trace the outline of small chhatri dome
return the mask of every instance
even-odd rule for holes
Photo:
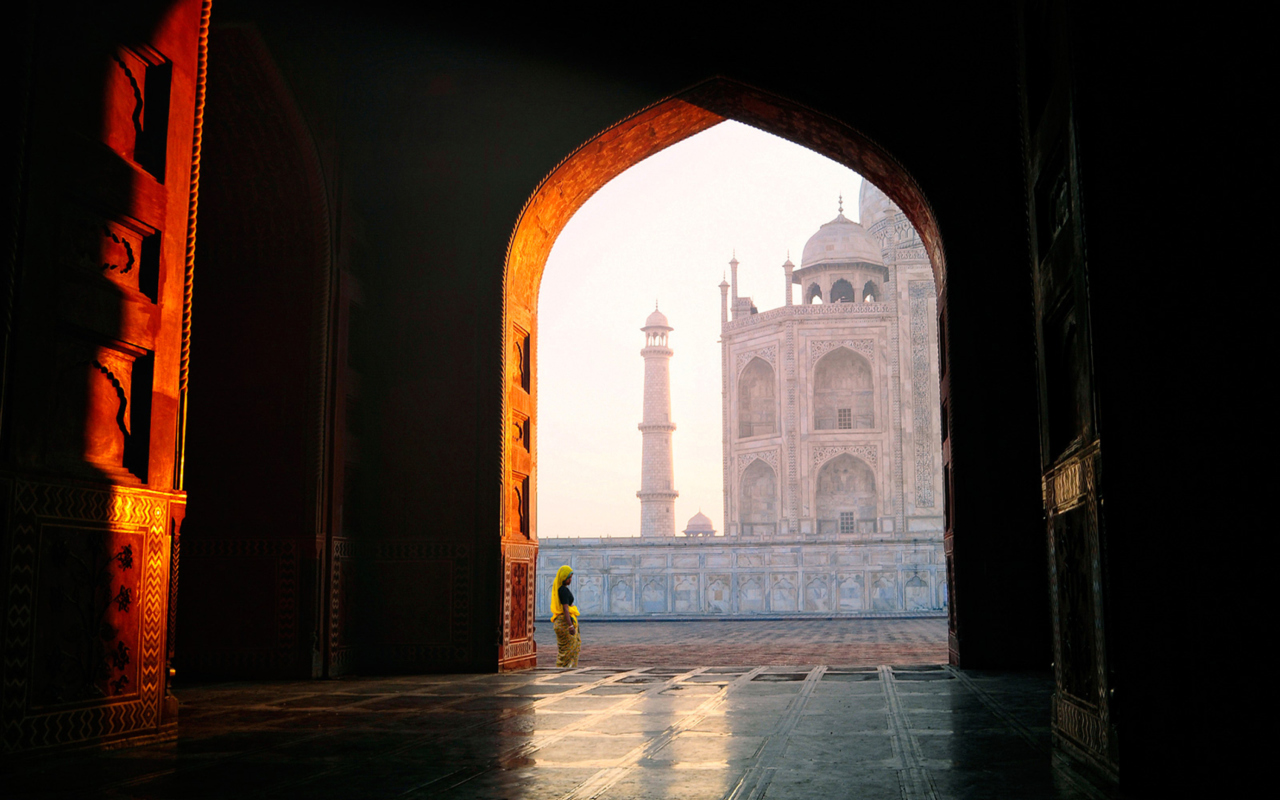
[[[669,325],[667,317],[663,313],[659,311],[655,301],[655,310],[647,317],[645,325],[641,330],[646,330],[654,328],[669,330],[674,330]]]
[[[843,216],[842,209],[835,219],[823,225],[807,242],[802,253],[801,268],[830,263],[864,262],[875,264],[883,264],[880,247],[872,240],[862,225]]]
[[[690,519],[684,532],[688,536],[700,536],[714,535],[715,531],[711,519],[700,511]]]

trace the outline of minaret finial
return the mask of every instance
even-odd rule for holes
[[[838,213],[843,213],[843,204],[842,193],[840,193],[838,201]]]
[[[658,300],[659,299],[655,298],[655,311],[659,310],[658,309]]]

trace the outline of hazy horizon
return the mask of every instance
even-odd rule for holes
[[[741,123],[727,121],[664,150],[621,174],[589,199],[567,224],[550,252],[539,297],[538,388],[538,537],[639,536],[639,503],[643,369],[641,327],[657,301],[674,330],[670,336],[674,468],[677,533],[699,509],[723,532],[720,312],[720,283],[735,252],[739,263],[739,295],[751,297],[762,312],[785,303],[782,263],[789,256],[798,266],[805,241],[837,214],[837,197],[843,193],[845,216],[856,220],[861,176],[817,153]]]

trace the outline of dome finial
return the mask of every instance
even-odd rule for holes
[[[842,214],[843,210],[843,204],[842,193],[840,193],[838,201],[838,213]]]
[[[657,311],[659,307],[658,304],[658,300],[659,299],[655,298],[655,311]]]

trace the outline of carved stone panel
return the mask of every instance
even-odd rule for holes
[[[731,582],[731,575],[710,575],[707,579],[707,584],[705,598],[705,611],[709,613],[718,613],[727,614],[732,612]]]
[[[699,601],[699,576],[694,574],[672,576],[673,588],[673,610],[678,613],[695,613],[701,611],[701,605]]]
[[[764,576],[760,575],[738,575],[738,611],[742,613],[763,612],[765,608]]]
[[[512,669],[531,665],[536,657],[536,646],[532,638],[535,597],[534,568],[536,561],[536,545],[521,543],[506,543],[503,548],[505,566],[504,570],[503,619],[502,647],[499,665],[501,669]]]
[[[610,577],[609,597],[610,611],[614,614],[630,614],[635,612],[633,579],[628,576]]]
[[[596,575],[592,576],[575,577],[573,588],[576,589],[575,596],[575,603],[583,615],[597,614],[603,612],[603,576]]]
[[[850,574],[841,574],[837,576],[839,597],[839,611],[861,611],[864,607],[864,579],[862,573],[854,573]]]
[[[805,587],[805,611],[833,611],[829,576],[822,575],[809,578]]]
[[[912,572],[905,575],[904,594],[904,606],[907,611],[916,611],[927,610],[932,607],[932,599],[929,584],[929,576],[927,572]]]
[[[770,579],[769,610],[775,613],[782,613],[795,612],[799,610],[798,601],[798,588],[795,574],[773,574]]]
[[[140,686],[138,668],[142,630],[141,599],[141,558],[146,548],[142,531],[99,531],[59,525],[45,525],[41,533],[40,561],[43,573],[37,600],[37,617],[42,623],[37,631],[30,709],[41,709],[102,698],[136,696]]]
[[[663,576],[650,576],[642,578],[641,599],[641,610],[645,613],[659,613],[667,611],[667,577]]]
[[[896,611],[898,607],[897,598],[897,574],[893,572],[877,572],[871,574],[871,607],[873,611],[884,612]]]
[[[165,678],[169,558],[167,494],[117,487],[109,491],[74,485],[30,482],[0,475],[0,490],[11,527],[2,672],[3,750],[8,752],[159,731]]]
[[[511,564],[510,577],[510,588],[509,637],[510,641],[517,641],[527,639],[530,633],[528,597],[530,565],[526,562],[515,562]]]

